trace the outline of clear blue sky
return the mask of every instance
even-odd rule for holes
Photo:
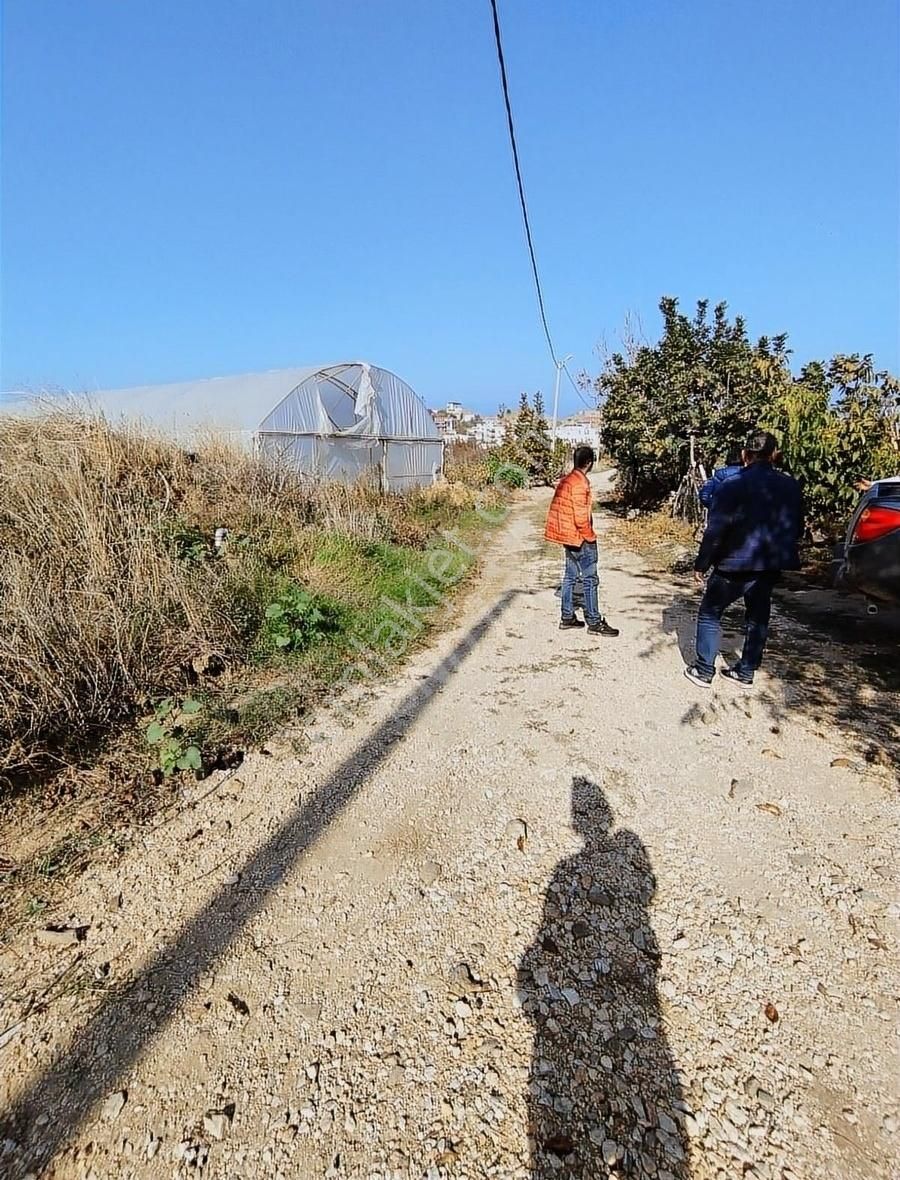
[[[452,396],[486,409],[552,382],[530,279],[501,100],[487,0],[7,0],[3,4],[3,309],[1,389],[50,383],[81,389],[155,382],[362,356],[397,370],[434,405]],[[898,3],[890,0],[501,0],[501,16],[525,178],[553,334],[576,368],[595,368],[598,341],[614,342],[627,312],[656,334],[658,297],[725,299],[748,318],[751,333],[789,331],[797,362],[842,351],[872,351],[882,367],[898,368]]]

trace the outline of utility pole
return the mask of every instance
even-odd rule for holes
[[[556,371],[552,419],[551,442],[551,454],[555,453],[555,446],[557,438],[558,412],[559,392],[561,373],[563,369],[572,357],[571,353],[564,358],[555,362],[556,366]]]

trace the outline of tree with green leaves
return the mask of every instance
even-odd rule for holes
[[[523,446],[533,428],[534,416],[527,393],[523,392],[520,396],[519,404],[514,427],[514,434],[517,444]]]
[[[532,429],[526,444],[530,462],[530,469],[533,481],[542,484],[551,484],[553,471],[552,450],[542,393],[538,390],[534,396],[532,415]]]
[[[550,482],[553,470],[549,433],[541,394],[537,393],[532,404],[527,394],[522,392],[517,413],[509,418],[507,422],[504,441],[500,449],[500,455],[504,463],[518,465],[523,471],[527,482],[531,484],[546,484]]]
[[[876,371],[871,355],[836,356],[830,363],[811,362],[793,377],[787,335],[764,336],[752,344],[741,316],[729,319],[725,303],[717,304],[710,321],[707,301],[700,301],[692,318],[682,314],[674,297],[660,302],[664,328],[657,344],[637,346],[628,356],[613,354],[595,383],[603,407],[603,446],[617,464],[620,487],[629,503],[658,503],[677,488],[687,472],[692,435],[698,460],[709,470],[756,426],[769,428],[781,439],[785,466],[803,483],[810,516],[825,524],[839,521],[854,501],[854,484],[862,475],[877,478],[900,468],[900,385],[889,373]]]
[[[724,302],[716,306],[710,323],[707,301],[700,301],[692,318],[679,312],[677,299],[666,297],[660,303],[664,329],[658,344],[640,346],[630,359],[615,353],[595,384],[603,406],[603,445],[618,465],[621,485],[629,498],[637,502],[657,501],[675,489],[688,467],[691,435],[695,437],[698,460],[709,467],[756,424],[765,399],[764,388],[786,363],[786,337],[751,345],[741,316],[730,322]],[[757,366],[761,360],[768,375],[763,378]]]
[[[787,466],[802,482],[810,517],[826,525],[840,526],[856,500],[856,483],[862,478],[876,479],[900,472],[900,382],[887,371],[876,371],[871,355],[838,355],[827,365],[815,361],[804,366],[799,377],[782,386],[762,416],[763,424],[781,439]]]

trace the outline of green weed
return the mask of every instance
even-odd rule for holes
[[[341,612],[337,605],[320,596],[311,593],[297,584],[287,583],[282,588],[277,598],[266,607],[264,614],[266,622],[266,636],[269,643],[277,650],[287,652],[302,652],[329,634],[333,634],[340,626]]]
[[[191,721],[200,711],[202,707],[199,701],[189,697],[177,703],[175,698],[167,697],[158,703],[153,714],[153,719],[146,728],[144,734],[146,743],[155,749],[158,768],[166,778],[176,770],[186,770],[198,771],[202,769],[202,754],[200,748],[186,738],[185,731]]]
[[[170,552],[180,561],[191,563],[203,562],[214,556],[214,550],[209,537],[197,526],[178,517],[164,519],[161,525],[162,536]]]

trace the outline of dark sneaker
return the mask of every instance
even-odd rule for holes
[[[617,637],[620,633],[619,629],[612,627],[605,619],[601,619],[598,623],[588,624],[587,629],[588,633],[608,637]]]
[[[559,629],[570,629],[583,628],[585,623],[573,616],[572,618],[561,618],[559,625]]]
[[[754,677],[752,672],[744,672],[737,666],[721,670],[721,674],[724,678],[744,686],[752,686]]]
[[[690,665],[684,668],[684,676],[693,683],[700,686],[707,687],[711,687],[713,676],[704,672],[695,665]]]

